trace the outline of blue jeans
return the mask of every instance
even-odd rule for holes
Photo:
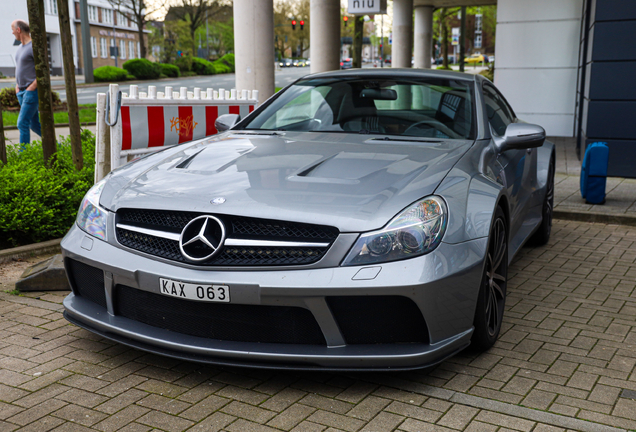
[[[18,119],[18,128],[20,132],[20,144],[30,143],[30,133],[29,129],[33,130],[37,135],[41,136],[41,127],[38,112],[39,102],[37,90],[29,91],[24,90],[18,92],[17,95],[18,100],[21,107]]]

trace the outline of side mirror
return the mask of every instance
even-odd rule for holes
[[[542,146],[545,140],[546,136],[545,130],[541,126],[532,124],[522,123],[510,123],[506,129],[504,136],[494,138],[495,144],[500,153],[514,149],[523,149],[534,148]]]
[[[225,114],[218,117],[215,121],[215,127],[218,132],[222,132],[228,130],[240,121],[240,115],[236,114]]]

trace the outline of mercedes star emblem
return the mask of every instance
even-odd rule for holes
[[[216,217],[208,215],[204,215],[195,218],[190,221],[181,232],[179,243],[179,248],[183,256],[188,260],[194,262],[200,262],[208,260],[219,251],[225,239],[225,231],[223,223]]]

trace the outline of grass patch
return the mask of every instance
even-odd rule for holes
[[[10,290],[4,291],[8,294],[17,296],[21,296],[21,292],[18,290],[16,289],[12,289],[14,290]]]
[[[96,122],[96,104],[79,105],[79,113],[80,123],[91,123]],[[2,111],[2,119],[4,127],[13,126],[17,126],[17,122],[19,114],[17,111]],[[54,118],[55,124],[68,124],[68,112],[54,112]]]

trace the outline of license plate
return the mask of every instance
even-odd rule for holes
[[[168,279],[160,278],[160,291],[162,294],[179,298],[192,300],[212,302],[230,302],[230,288],[226,285],[219,285],[201,284],[189,283]]]

